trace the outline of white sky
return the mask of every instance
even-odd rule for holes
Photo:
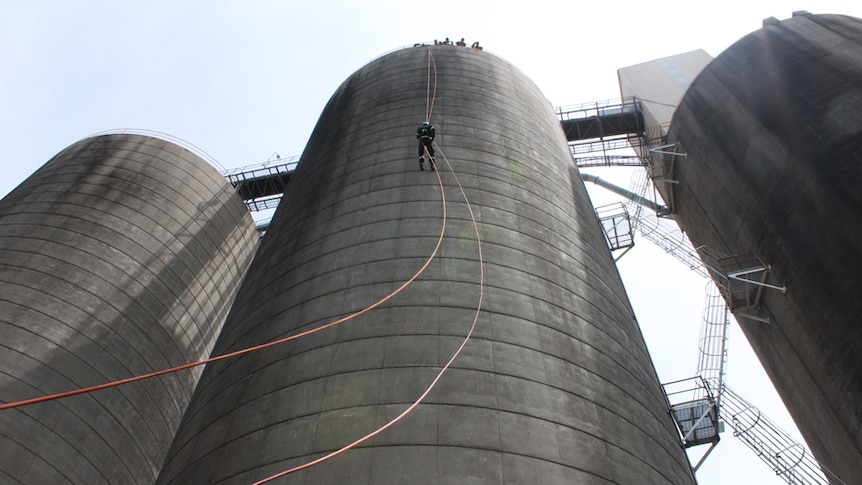
[[[616,69],[700,48],[715,56],[743,36],[759,28],[764,17],[788,18],[794,10],[862,16],[862,2],[820,0],[807,3],[795,0],[699,2],[564,1],[496,2],[435,0],[430,2],[374,1],[174,1],[0,0],[0,196],[5,195],[60,150],[93,133],[120,128],[148,129],[169,134],[199,146],[227,168],[263,163],[276,151],[283,156],[300,155],[323,106],[341,82],[373,58],[400,47],[445,38],[479,41],[486,50],[513,63],[535,82],[555,107],[619,97]],[[662,381],[669,381],[694,375],[705,281],[641,237],[618,264]],[[734,321],[729,342],[728,384],[787,431],[799,436]],[[728,432],[697,474],[700,484],[752,484],[785,483]],[[706,448],[698,446],[691,455],[694,463]],[[592,194],[602,191],[587,184]]]

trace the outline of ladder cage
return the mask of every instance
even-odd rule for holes
[[[723,414],[727,423],[733,430],[734,437],[738,438],[762,460],[774,470],[776,474],[790,484],[845,484],[842,480],[824,468],[808,450],[771,421],[755,407],[746,401],[724,384],[721,393]]]

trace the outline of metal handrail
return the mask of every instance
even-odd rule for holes
[[[118,128],[116,129],[111,129],[92,134],[84,138],[84,139],[113,134],[131,134],[135,135],[148,136],[172,143],[188,150],[203,159],[222,172],[226,170],[217,160],[205,151],[190,142],[176,136],[161,132],[147,129],[129,128]]]
[[[636,111],[637,107],[637,98],[633,97],[622,98],[588,102],[575,105],[564,106],[555,108],[556,115],[561,121],[586,118],[594,116],[610,115]],[[607,111],[614,108],[620,108],[620,110],[615,112]]]

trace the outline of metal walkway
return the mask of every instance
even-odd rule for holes
[[[556,112],[562,128],[569,142],[569,147],[578,168],[604,166],[642,166],[645,162],[632,153],[632,149],[643,148],[646,138],[644,118],[640,103],[635,97],[615,100],[598,101],[574,106],[557,108]]]
[[[222,173],[245,202],[250,211],[258,211],[276,208],[282,196],[299,161],[299,155],[283,159],[279,157],[275,160],[270,160],[262,164],[238,168]]]
[[[573,142],[591,139],[599,139],[624,135],[640,135],[644,130],[644,119],[639,103],[633,98],[595,102],[572,106],[557,108],[556,112],[568,141]]]

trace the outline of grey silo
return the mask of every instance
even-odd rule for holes
[[[467,207],[442,156],[451,162],[478,219],[485,262],[484,301],[473,338],[421,405],[384,433],[333,459],[278,480],[285,483],[694,483],[693,473],[667,411],[666,402],[622,284],[555,115],[538,88],[513,66],[486,51],[450,45],[404,48],[373,61],[348,78],[326,105],[215,347],[218,355],[312,329],[356,312],[394,291],[414,274],[432,253],[442,228],[443,206],[435,172],[417,170],[415,130],[432,104],[431,121],[437,128],[437,162],[445,188],[447,222],[441,249],[422,276],[378,308],[342,324],[263,351],[206,367],[157,483],[251,483],[319,457],[376,430],[415,402],[463,341],[475,316],[481,290],[478,246]]]
[[[760,307],[744,310],[762,320],[736,317],[814,455],[846,483],[862,483],[862,327],[859,322],[862,305],[862,143],[862,20],[841,15],[812,15],[801,12],[784,21],[770,20],[759,30],[739,40],[708,65],[685,94],[670,126],[670,141],[681,143],[675,150],[687,155],[675,160],[673,194],[679,222],[706,257],[755,254],[772,267],[766,283],[786,287],[786,293],[770,289],[763,290]]]
[[[200,157],[175,144],[149,136],[116,134],[87,138],[64,149],[0,202],[0,400],[9,403],[101,384],[200,360],[208,356],[259,241],[251,215],[223,177]],[[197,369],[79,396],[0,411],[0,482],[36,484],[153,483],[201,372]]]

